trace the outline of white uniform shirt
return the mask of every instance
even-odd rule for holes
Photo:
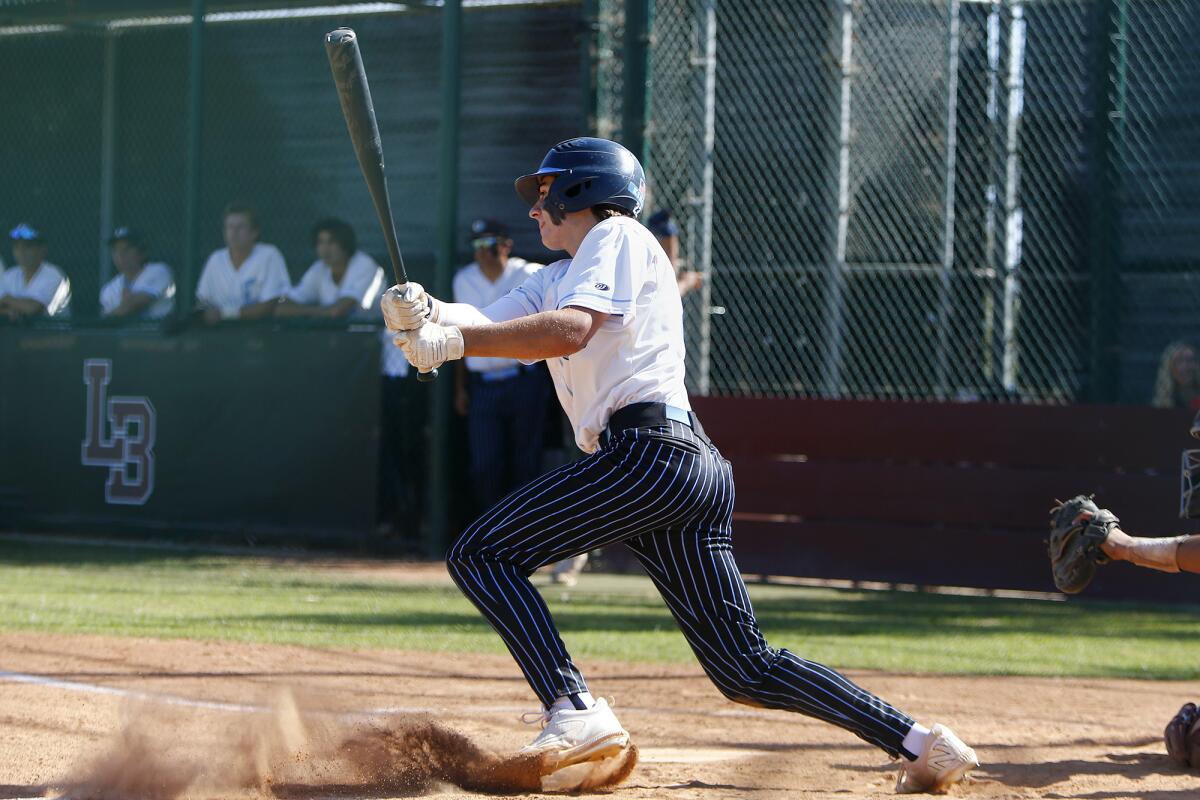
[[[510,257],[505,264],[505,270],[494,284],[484,274],[477,262],[473,262],[458,271],[453,280],[453,302],[469,304],[481,309],[488,306],[522,284],[530,276],[541,269],[543,265],[529,262],[519,258]],[[473,372],[488,372],[516,367],[519,363],[516,359],[481,357],[465,357],[466,368]]]
[[[344,298],[353,299],[361,311],[369,310],[378,301],[383,289],[384,271],[367,253],[356,251],[350,259],[340,285],[334,281],[330,267],[320,260],[315,261],[305,273],[298,284],[287,292],[287,297],[295,303],[329,306]]]
[[[559,399],[572,424],[578,446],[587,453],[597,451],[599,437],[615,410],[636,402],[661,402],[691,411],[684,380],[685,368],[682,308],[673,267],[653,235],[635,219],[619,216],[600,222],[587,234],[574,258],[557,261],[536,272],[515,290],[481,311],[490,319],[498,322],[573,305],[612,315],[578,354],[547,360]]]
[[[131,292],[149,295],[155,299],[137,316],[144,319],[160,319],[170,314],[174,307],[176,288],[171,270],[166,264],[159,262],[152,262],[144,265],[142,270],[130,285],[123,274],[118,274],[102,287],[100,293],[100,303],[103,316],[108,316],[121,304],[127,284]]]
[[[395,334],[385,327],[380,330],[381,344],[381,374],[388,377],[401,378],[405,377],[408,373],[410,366],[404,355],[403,350],[394,344]]]
[[[257,243],[248,257],[238,269],[233,266],[228,247],[212,252],[206,263],[197,286],[196,299],[200,304],[218,308],[225,317],[235,317],[238,310],[244,306],[276,299],[286,293],[291,286],[284,258],[278,249],[272,245]]]
[[[66,315],[70,300],[70,282],[57,266],[44,261],[35,272],[31,280],[26,283],[23,269],[19,266],[10,267],[0,275],[0,296],[11,296],[17,298],[33,299],[45,305],[47,316]]]

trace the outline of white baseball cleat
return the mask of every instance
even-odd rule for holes
[[[553,752],[558,758],[556,769],[582,762],[598,760],[614,756],[629,745],[629,736],[616,718],[605,699],[599,697],[591,709],[583,710],[563,709],[534,712],[535,718],[529,722],[541,719],[543,730],[532,743],[521,749],[521,753]]]
[[[902,757],[896,785],[896,793],[917,793],[921,792],[940,793],[963,778],[969,771],[979,766],[979,761],[975,752],[945,726],[936,723],[931,729],[922,752],[916,761],[908,761]]]

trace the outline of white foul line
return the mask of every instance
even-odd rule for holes
[[[78,692],[111,696],[177,706],[237,713],[269,713],[271,709],[265,706],[193,699],[164,693],[148,692],[52,678],[38,675],[0,670],[0,681],[35,685]],[[733,709],[696,710],[621,706],[621,712],[661,714],[667,713],[706,717],[780,718],[773,712]],[[315,713],[350,719],[408,714],[445,714],[447,707],[417,706],[389,706],[346,713],[322,712]],[[529,711],[529,706],[495,706],[454,706],[454,712],[464,714],[491,713],[520,713]]]

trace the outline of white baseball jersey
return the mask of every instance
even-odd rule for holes
[[[401,349],[395,345],[393,340],[395,335],[385,327],[380,330],[381,344],[381,374],[390,377],[405,377],[408,373],[410,366]]]
[[[480,309],[487,307],[523,283],[530,276],[542,268],[541,264],[528,262],[523,259],[511,257],[506,262],[504,271],[494,283],[486,277],[476,261],[458,270],[453,281],[453,302],[470,304]],[[520,363],[515,359],[470,356],[465,358],[466,368],[473,372],[489,372],[514,367]]]
[[[340,284],[334,281],[330,267],[319,259],[313,263],[296,286],[287,291],[287,297],[295,303],[329,306],[344,298],[353,299],[361,311],[369,310],[378,300],[383,290],[384,271],[367,253],[356,251],[350,259]]]
[[[257,243],[246,260],[237,269],[233,266],[228,248],[223,248],[212,253],[205,264],[197,286],[196,299],[198,303],[218,308],[224,316],[236,316],[236,312],[244,306],[276,299],[285,294],[291,287],[290,281],[283,256],[277,248],[270,244]]]
[[[588,233],[573,258],[557,261],[538,271],[510,293],[481,311],[492,321],[503,321],[572,305],[611,315],[578,354],[547,360],[559,400],[573,425],[577,444],[585,453],[598,450],[598,439],[614,410],[636,402],[660,402],[691,411],[685,385],[685,356],[682,308],[673,267],[653,235],[635,219],[619,216],[600,222]]]
[[[144,319],[160,319],[170,314],[174,307],[176,288],[171,270],[166,264],[159,262],[152,262],[144,265],[141,271],[131,284],[124,275],[118,274],[102,287],[100,293],[100,303],[103,316],[109,316],[121,303],[127,286],[131,293],[142,293],[154,299],[138,316]]]
[[[58,267],[48,262],[42,262],[30,280],[26,281],[23,269],[19,266],[10,267],[0,275],[0,296],[33,299],[45,306],[47,316],[67,315],[70,299],[70,282]]]

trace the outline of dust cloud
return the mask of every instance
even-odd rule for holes
[[[238,713],[137,702],[123,708],[121,729],[91,757],[72,767],[57,787],[61,797],[73,800],[169,800],[229,796],[299,798],[338,795],[418,795],[448,784],[483,793],[572,792],[610,788],[627,779],[637,763],[637,749],[632,746],[613,758],[555,769],[553,757],[535,754],[503,756],[480,747],[469,738],[425,716],[413,715],[358,719],[326,713],[306,713],[291,692],[281,691],[273,698],[269,710],[257,713]]]

